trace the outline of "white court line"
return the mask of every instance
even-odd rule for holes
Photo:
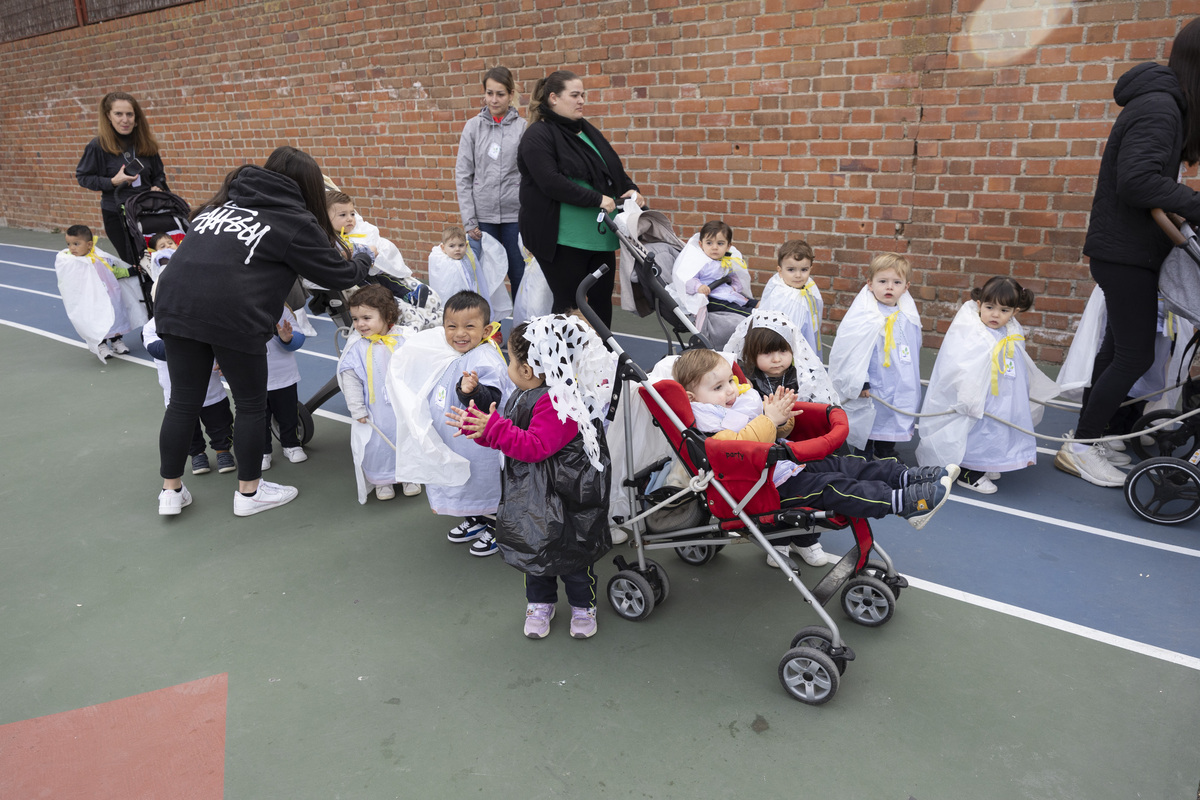
[[[938,595],[1025,620],[1071,634],[1192,669],[1200,671],[1200,658],[1191,656],[1133,640],[1022,608],[920,579],[906,576],[910,586],[922,589]]]
[[[51,249],[42,247],[5,243],[0,243],[0,247],[12,247],[24,249],[36,250],[44,252],[57,253],[63,248],[55,249]]]
[[[1200,551],[1180,546],[1132,536],[1070,521],[1060,519],[970,498],[952,495],[947,499],[956,502],[1027,519],[1123,542],[1193,557],[1200,557]]]
[[[7,289],[44,296],[57,299],[62,299],[60,295],[21,287],[4,284],[0,284],[0,288]]]
[[[906,576],[911,586],[952,599],[1026,620],[1068,633],[1200,671],[1200,658],[1191,656],[1111,634],[1064,620],[910,576]],[[81,342],[15,322],[0,319],[1,324],[75,346],[86,347]],[[949,498],[984,508],[1009,513],[1013,510],[987,503],[953,497]],[[318,409],[314,415],[349,424],[352,420],[348,416]],[[1101,531],[1097,528],[1090,531],[1154,547],[1156,543]],[[1036,518],[1055,524],[1085,529],[1089,526],[1078,526],[1038,515],[1021,513],[1017,515]],[[121,359],[149,366],[153,366],[144,360],[125,356],[116,356]],[[1196,555],[1200,553],[1168,545],[1163,548]]]
[[[20,262],[4,260],[0,260],[0,264],[16,266],[41,271],[56,272],[53,267],[47,267],[37,266]]]

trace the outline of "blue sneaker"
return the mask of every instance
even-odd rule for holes
[[[487,529],[486,524],[468,518],[450,531],[447,537],[449,541],[456,543],[462,543],[471,542],[479,538]]]
[[[489,556],[497,552],[498,547],[492,527],[489,525],[484,530],[479,537],[472,544],[470,549],[471,555],[483,557]]]
[[[200,453],[192,457],[191,462],[191,470],[194,475],[208,474],[211,470],[210,463],[206,453]]]
[[[230,451],[218,451],[216,457],[218,472],[223,474],[235,471],[237,468],[234,457]]]

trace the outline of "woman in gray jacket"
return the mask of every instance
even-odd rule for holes
[[[514,298],[524,271],[524,260],[518,244],[519,227],[518,222],[520,178],[517,167],[517,148],[526,124],[512,104],[515,93],[515,85],[511,71],[499,65],[484,74],[485,105],[479,114],[468,121],[462,133],[456,165],[456,187],[463,225],[476,256],[480,256],[482,233],[488,233],[504,246],[508,256],[508,276]]]

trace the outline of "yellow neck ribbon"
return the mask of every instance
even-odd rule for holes
[[[96,251],[96,244],[98,241],[98,236],[94,235],[92,238],[91,247],[86,256],[93,265],[97,261]]]
[[[1171,312],[1166,312],[1164,326],[1166,334],[1173,342],[1176,338],[1177,333],[1175,323],[1175,315]]]
[[[807,303],[810,313],[812,327],[817,342],[818,350],[816,354],[819,359],[821,356],[820,348],[821,344],[820,324],[817,301],[814,292],[809,290],[816,290],[815,282],[810,278],[804,287],[800,290],[802,295]]]
[[[744,260],[733,256],[727,255],[720,260],[720,267],[724,273],[728,273],[737,267],[746,268]]]
[[[506,362],[503,352],[493,337],[500,331],[501,327],[500,322],[492,322],[485,328],[483,340],[480,343],[480,345],[491,344],[500,356],[502,360]]]
[[[353,251],[354,244],[349,239],[354,238],[362,239],[367,237],[365,234],[347,233],[345,227],[342,227],[339,233],[339,238],[346,246],[349,250]]]
[[[367,339],[366,366],[369,404],[374,404],[375,400],[374,391],[373,368],[373,356],[371,349],[375,343],[383,343],[392,353],[397,343],[397,336],[386,334],[373,334],[362,338]]]
[[[991,358],[991,395],[999,396],[999,377],[1005,370],[1005,360],[1015,356],[1016,343],[1026,341],[1024,336],[1017,334],[1006,336],[997,342],[992,351]]]
[[[895,342],[894,327],[899,315],[899,308],[897,310],[885,318],[884,333],[884,348],[883,367],[891,367],[890,353],[896,347]]]

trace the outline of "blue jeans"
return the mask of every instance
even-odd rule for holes
[[[525,266],[525,262],[518,243],[519,229],[518,223],[492,223],[478,222],[478,226],[481,231],[497,239],[505,249],[508,257],[508,268],[507,273],[511,288],[511,295],[515,299],[519,285],[523,277]],[[468,241],[474,252],[477,259],[482,257],[482,241],[468,237]]]

